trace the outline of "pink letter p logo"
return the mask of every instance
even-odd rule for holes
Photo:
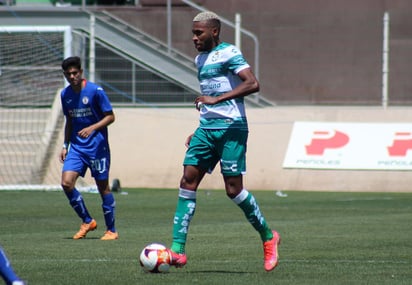
[[[338,148],[342,147],[348,143],[349,141],[349,137],[344,133],[335,130],[335,131],[334,135],[330,137],[330,133],[326,131],[314,131],[314,135],[319,136],[326,136],[328,137],[314,138],[313,138],[310,144],[311,145],[306,145],[306,153],[309,155],[323,155],[325,149],[332,148]]]
[[[393,142],[392,146],[388,146],[388,151],[390,156],[406,156],[408,150],[412,149],[412,144],[411,133],[407,132],[399,132],[395,133],[396,137]]]

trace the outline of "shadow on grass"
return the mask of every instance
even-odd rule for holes
[[[216,274],[237,274],[241,275],[243,274],[247,274],[256,273],[254,272],[239,271],[223,270],[195,270],[193,271],[180,272],[182,273],[186,273],[184,274],[190,273],[201,274],[205,273],[207,274],[211,273]],[[175,271],[174,273],[176,273]]]
[[[85,237],[87,238],[77,239],[80,240],[84,240],[82,241],[87,240],[100,240],[100,237]],[[72,238],[74,237],[64,237],[61,239],[68,240],[76,240]]]

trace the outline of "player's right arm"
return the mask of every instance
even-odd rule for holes
[[[78,135],[83,138],[87,138],[89,136],[95,131],[103,128],[108,126],[114,122],[115,120],[115,116],[112,110],[110,111],[104,112],[104,116],[101,120],[96,123],[84,128],[78,132]]]
[[[251,69],[249,67],[242,70],[237,74],[241,80],[241,83],[231,90],[218,96],[210,96],[204,95],[200,96],[195,99],[194,103],[195,103],[197,107],[199,103],[204,104],[212,105],[220,103],[224,101],[247,96],[254,93],[259,91],[260,88],[259,83]]]
[[[65,159],[67,154],[68,148],[70,141],[70,136],[72,128],[72,121],[69,119],[71,118],[66,117],[66,121],[64,131],[64,143],[63,143],[59,158],[61,163],[63,163]]]

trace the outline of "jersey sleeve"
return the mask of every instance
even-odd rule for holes
[[[113,110],[111,103],[106,93],[103,88],[99,86],[96,90],[96,94],[98,98],[99,105],[102,112],[109,112]]]
[[[237,74],[242,70],[250,67],[249,65],[243,56],[239,49],[234,46],[233,46],[229,54],[228,64],[228,68],[233,74]]]

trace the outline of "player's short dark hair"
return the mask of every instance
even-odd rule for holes
[[[80,70],[81,68],[81,61],[80,57],[76,56],[71,56],[73,57],[69,57],[63,60],[62,65],[61,65],[63,70],[66,71],[68,68],[73,67],[74,67]]]

